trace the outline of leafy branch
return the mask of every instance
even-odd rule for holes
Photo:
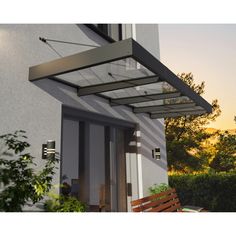
[[[0,138],[2,145],[0,156],[0,184],[3,185],[3,189],[0,193],[0,211],[9,211],[11,212],[22,211],[23,206],[29,201],[35,203],[43,199],[46,193],[51,189],[53,176],[55,172],[56,164],[59,160],[58,158],[55,158],[47,160],[43,169],[38,173],[35,172],[36,163],[34,161],[35,158],[25,151],[31,146],[27,141],[27,136],[25,135],[26,131],[20,130],[10,134],[1,135]]]

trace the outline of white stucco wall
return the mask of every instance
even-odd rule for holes
[[[152,186],[153,184],[166,183],[168,182],[167,171],[166,146],[164,130],[164,119],[160,119],[155,121],[146,118],[140,128],[141,132],[141,151],[142,157],[148,157],[146,158],[142,158],[143,184],[143,194],[148,196],[148,187]],[[158,25],[154,24],[136,24],[136,31],[135,29],[136,37],[136,41],[140,43],[143,47],[153,54],[156,58],[160,59],[159,34]],[[161,160],[157,160],[150,158],[152,155],[151,150],[157,147],[161,149]]]
[[[139,176],[139,183],[137,183],[137,170],[132,168],[137,168],[137,157],[132,156],[132,165],[130,176],[133,176],[133,193],[139,192],[139,196],[146,195],[148,188],[154,183],[167,182],[167,174],[166,151],[163,120],[151,120],[147,114],[142,114],[136,115],[128,108],[123,106],[111,107],[107,100],[93,96],[87,96],[79,98],[75,89],[49,80],[40,80],[33,83],[28,81],[28,70],[30,66],[39,64],[48,61],[59,58],[59,56],[45,44],[37,38],[42,37],[91,44],[102,45],[108,43],[93,32],[84,26],[68,25],[0,25],[0,79],[1,83],[0,92],[0,134],[6,133],[19,129],[26,130],[31,144],[30,152],[37,157],[37,161],[41,166],[43,162],[41,158],[41,144],[50,139],[56,140],[56,150],[60,152],[61,122],[61,105],[63,104],[117,118],[138,123],[140,124],[141,134],[141,160],[142,172]],[[158,32],[158,25],[137,25],[136,33],[138,41],[157,57],[159,56]],[[89,47],[83,47],[75,45],[59,44],[53,44],[54,48],[63,56],[72,54],[89,49]],[[151,150],[155,147],[161,147],[161,161],[152,160]],[[59,183],[59,171],[55,176],[55,183]],[[135,186],[142,186],[143,187],[135,190]],[[139,197],[134,193],[133,199]]]

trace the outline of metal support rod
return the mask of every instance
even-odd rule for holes
[[[50,42],[63,43],[76,45],[83,46],[96,47],[100,47],[100,45],[95,45],[80,43],[65,41],[52,39],[42,38],[44,37],[39,37],[39,40],[45,43]]]

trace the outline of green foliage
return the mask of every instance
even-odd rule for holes
[[[236,166],[236,135],[230,135],[227,131],[219,135],[219,139],[217,143],[215,144],[216,152],[215,156],[211,162],[209,166],[217,172],[224,171],[228,171],[235,170]]]
[[[50,190],[56,162],[58,162],[57,158],[53,159],[47,160],[45,166],[39,173],[35,173],[34,168],[32,168],[36,166],[34,159],[29,153],[25,152],[26,148],[30,147],[30,145],[26,140],[25,131],[20,130],[11,134],[7,134],[0,136],[0,140],[2,145],[0,152],[0,183],[3,187],[3,189],[0,193],[0,211],[14,212],[21,211],[24,205],[29,201],[35,203],[41,200],[48,191]]]
[[[168,184],[162,183],[158,185],[156,184],[152,185],[154,186],[149,187],[149,191],[151,195],[157,194],[168,190],[171,188],[167,185]]]
[[[45,201],[44,207],[47,212],[85,212],[86,210],[86,205],[77,199],[77,198],[69,196],[62,196],[55,194],[51,194],[49,200]]]
[[[182,205],[193,205],[203,207],[208,210],[214,212],[236,212],[236,172],[229,172],[231,173],[205,174],[199,174],[195,175],[191,174],[183,175],[177,175],[169,176],[169,182],[170,186],[176,189],[179,198]]]
[[[165,118],[166,132],[167,151],[168,165],[169,171],[179,171],[183,173],[190,173],[193,171],[198,171],[203,170],[208,163],[208,159],[209,157],[205,151],[205,149],[202,145],[203,142],[207,140],[211,135],[205,131],[205,126],[216,119],[221,113],[217,100],[214,100],[212,103],[213,112],[209,114],[205,114],[197,116],[192,115],[184,116],[177,118]],[[204,82],[197,86],[194,82],[193,76],[191,73],[187,74],[184,73],[178,76],[197,93],[201,96],[204,92],[205,86]],[[166,90],[171,90],[167,86]]]

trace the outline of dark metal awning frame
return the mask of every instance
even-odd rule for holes
[[[113,43],[86,51],[31,67],[29,69],[29,81],[35,81],[41,79],[51,79],[78,88],[78,96],[84,96],[93,94],[102,96],[108,98],[112,106],[123,105],[127,105],[133,108],[134,113],[139,113],[148,112],[153,119],[167,117],[172,117],[184,115],[191,115],[208,113],[212,112],[212,108],[210,104],[194,91],[156,58],[133,39],[127,39]],[[97,84],[82,87],[76,84],[60,79],[57,76],[83,69],[112,62],[128,58],[132,58],[155,74],[149,76]],[[100,93],[121,89],[135,87],[153,83],[157,83],[165,81],[177,90],[173,92],[166,92],[153,94],[149,94],[131,97],[113,98],[104,96]],[[192,102],[185,103],[167,104],[151,106],[133,106],[133,104],[151,101],[173,98],[182,97],[188,97]]]

